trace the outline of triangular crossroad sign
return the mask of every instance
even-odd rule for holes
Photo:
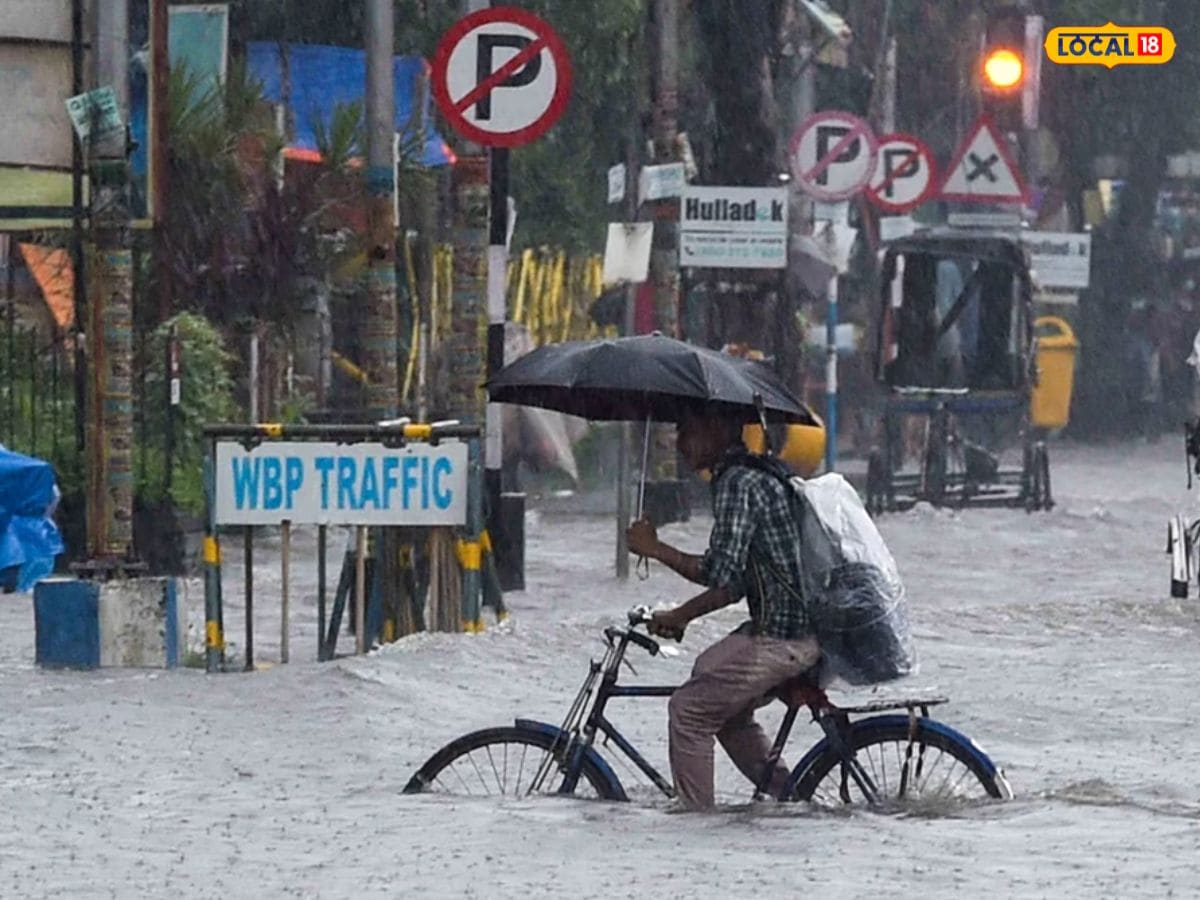
[[[945,200],[992,203],[1022,203],[1028,200],[1027,188],[1003,137],[987,116],[978,119],[972,130],[960,144],[948,169],[940,191],[940,198]]]

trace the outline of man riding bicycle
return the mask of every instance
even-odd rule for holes
[[[656,635],[680,639],[690,621],[747,598],[750,619],[696,658],[690,679],[673,694],[669,703],[669,755],[677,796],[689,808],[703,809],[714,805],[714,735],[741,772],[752,781],[758,781],[769,753],[769,741],[753,714],[769,691],[816,665],[820,652],[798,589],[801,584],[801,532],[786,479],[792,474],[786,464],[772,457],[752,457],[741,440],[742,422],[709,407],[684,416],[678,425],[677,444],[680,453],[696,471],[710,470],[714,521],[707,550],[700,556],[688,554],[660,540],[653,525],[645,518],[631,524],[627,534],[630,553],[658,560],[705,590],[676,608],[655,613],[648,627]],[[776,763],[769,787],[777,798],[789,773],[782,760]],[[795,589],[771,574],[781,574]]]

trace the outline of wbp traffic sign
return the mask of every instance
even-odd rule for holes
[[[885,212],[906,213],[929,199],[936,189],[934,156],[926,144],[914,136],[895,132],[879,139],[875,169],[866,188],[868,199]]]
[[[790,157],[793,176],[801,189],[817,200],[833,201],[846,199],[865,187],[874,171],[876,156],[876,142],[868,124],[854,114],[838,111],[816,113],[798,128],[792,139]]]
[[[440,41],[433,60],[431,77],[434,97],[449,122],[462,136],[486,146],[511,147],[531,142],[552,126],[565,110],[571,83],[570,61],[563,42],[544,20],[524,10],[511,7],[496,7],[475,12],[458,21]]]

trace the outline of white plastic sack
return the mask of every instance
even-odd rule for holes
[[[854,488],[840,474],[832,473],[809,480],[793,479],[803,499],[804,516],[802,558],[809,611],[823,655],[825,674],[856,685],[880,683],[911,674],[916,666],[905,592],[893,558]]]

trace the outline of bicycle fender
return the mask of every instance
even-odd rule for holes
[[[994,763],[985,751],[972,739],[951,727],[931,718],[923,717],[918,719],[920,729],[938,733],[967,749],[980,763],[989,776],[1003,778]],[[784,796],[790,796],[798,785],[803,775],[812,763],[829,750],[829,739],[825,736],[810,749],[793,769],[784,787]],[[892,714],[876,716],[855,721],[851,728],[907,726],[910,720],[908,716]]]
[[[618,777],[607,761],[599,753],[594,747],[588,747],[585,754],[587,758],[603,776],[608,783],[610,791],[616,800],[628,802],[628,798]],[[569,738],[560,728],[554,725],[534,720],[517,718],[514,723],[516,727],[526,729],[534,730],[556,738],[561,738],[565,741]]]

